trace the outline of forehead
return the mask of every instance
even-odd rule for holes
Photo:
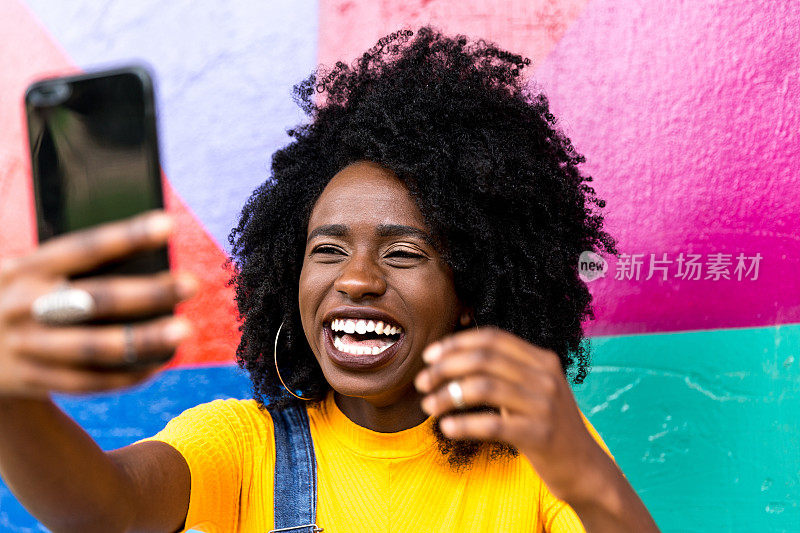
[[[357,162],[346,167],[334,176],[323,191],[314,206],[309,221],[308,232],[321,225],[340,224],[351,226],[375,226],[383,224],[402,224],[424,229],[426,225],[423,217],[405,185],[389,170],[375,163],[369,162]]]

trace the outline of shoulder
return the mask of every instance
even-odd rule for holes
[[[172,421],[179,420],[189,422],[211,422],[239,424],[245,423],[256,424],[271,420],[269,413],[265,410],[260,409],[257,402],[251,399],[244,400],[232,399],[219,399],[192,407],[186,410]]]
[[[154,436],[144,440],[162,441],[176,449],[183,457],[189,470],[191,487],[185,527],[196,527],[201,530],[224,531],[236,531],[239,518],[244,511],[241,496],[245,487],[260,483],[266,487],[264,492],[271,491],[271,476],[263,476],[263,472],[273,472],[273,428],[271,416],[253,400],[221,399],[191,407],[168,422],[165,428]]]
[[[204,443],[208,445],[215,442],[237,443],[241,445],[261,443],[273,439],[272,420],[268,411],[260,409],[256,400],[219,399],[190,408],[168,422],[165,428],[149,440],[161,440],[174,445],[180,443],[179,449],[190,443]]]

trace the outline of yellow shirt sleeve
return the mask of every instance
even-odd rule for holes
[[[540,518],[546,533],[585,533],[585,529],[577,514],[568,504],[563,501],[556,498],[542,481],[540,500]],[[613,460],[613,456],[599,434],[582,413],[580,414],[587,429],[594,439],[600,446]]]
[[[257,441],[274,439],[272,431],[255,437],[257,424],[260,432],[272,427],[268,414],[259,412],[253,401],[227,400],[216,400],[189,409],[169,422],[163,430],[147,440],[157,440],[169,444],[182,454],[188,465],[191,475],[190,501],[184,531],[196,528],[208,533],[237,531],[241,515],[240,505],[244,484],[249,484],[249,480],[243,480],[243,475],[252,471],[252,460]]]

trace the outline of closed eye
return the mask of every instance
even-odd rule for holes
[[[343,253],[343,250],[337,247],[330,245],[319,245],[312,250],[312,253]]]
[[[430,258],[424,253],[415,248],[403,247],[397,247],[389,249],[384,255],[384,258],[390,266],[402,268],[408,268],[416,266],[426,261]]]
[[[396,257],[413,259],[425,257],[421,254],[415,253],[409,251],[403,250],[396,250],[398,251],[393,251],[386,255],[386,257]]]
[[[332,258],[338,256],[342,256],[346,255],[346,251],[339,247],[331,245],[318,245],[311,250],[310,255],[314,255],[319,256],[324,260],[326,258]]]

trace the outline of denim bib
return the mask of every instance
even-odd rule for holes
[[[310,432],[308,415],[305,407],[292,407],[282,410],[274,410],[267,408],[272,418],[274,425],[276,457],[274,487],[274,529],[268,533],[290,532],[295,533],[321,533],[323,529],[316,525],[317,476],[315,454]]]

